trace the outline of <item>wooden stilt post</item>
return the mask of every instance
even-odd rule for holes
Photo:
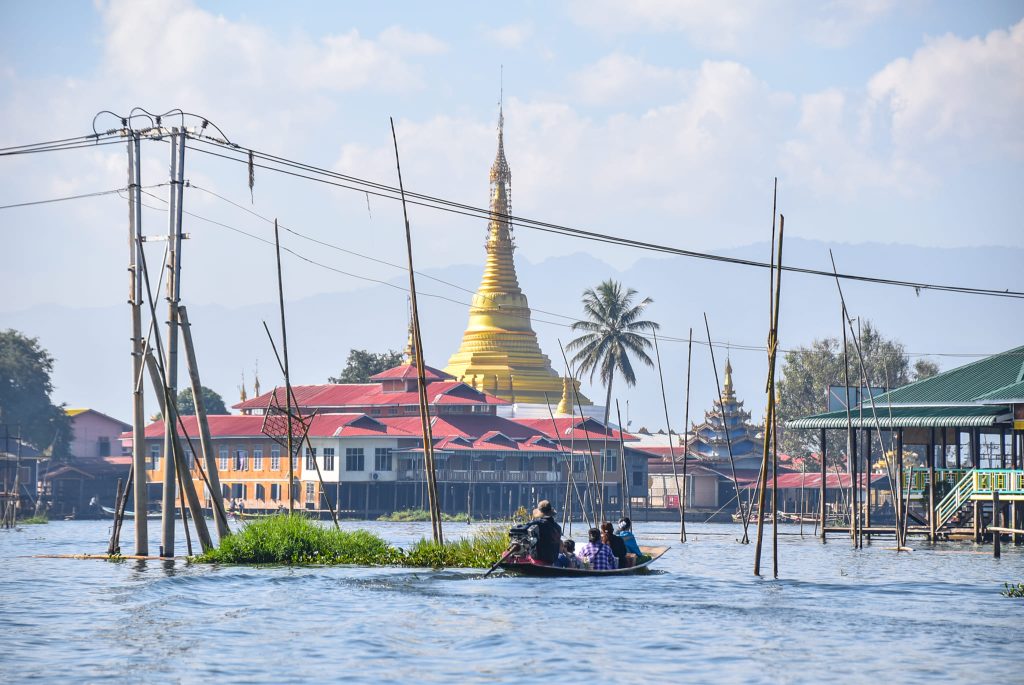
[[[897,496],[897,508],[898,514],[896,520],[896,545],[898,550],[904,548],[904,531],[902,522],[905,518],[904,513],[904,504],[905,496],[903,484],[904,482],[904,443],[903,428],[897,428],[897,484],[896,488]]]
[[[997,529],[1004,526],[1001,520],[1001,506],[999,492],[993,478],[992,489],[993,487],[992,500],[992,521],[990,527],[996,530],[992,530],[993,542],[993,556],[997,559],[1001,557],[1001,531]]]
[[[143,296],[141,267],[142,257],[142,245],[140,135],[133,131],[128,143],[129,233],[130,257],[129,262],[131,319],[132,337],[132,470],[134,474],[133,504],[136,515],[134,530],[135,556],[148,556],[148,522],[146,516],[148,509],[145,442],[144,386],[143,382],[144,372],[142,321],[142,308]]]
[[[864,434],[865,464],[865,528],[867,536],[870,542],[872,498],[873,446],[871,429],[865,429]]]
[[[935,475],[935,429],[931,427],[929,439],[927,468],[928,488],[928,510],[929,542],[934,544],[936,541],[937,530],[936,521],[936,501],[935,490],[936,486]]]
[[[670,462],[677,495],[677,505],[679,510],[680,524],[680,531],[679,536],[680,542],[685,542],[685,521],[683,511],[683,496],[678,479],[676,466],[674,445],[672,443],[672,432],[668,409],[660,356],[657,334],[652,328],[652,332],[654,343],[664,412],[669,441]]]
[[[690,493],[688,478],[688,444],[690,397],[692,358],[692,326],[688,335],[688,352],[686,392],[684,410],[684,424],[682,433],[683,439],[683,453],[682,476],[683,480],[682,497],[680,502],[681,512],[682,543],[686,541],[685,522],[685,513]]]
[[[826,502],[827,494],[826,482],[827,441],[826,428],[820,429],[820,473],[819,496],[820,536],[823,545],[827,542],[826,532],[827,510]]]

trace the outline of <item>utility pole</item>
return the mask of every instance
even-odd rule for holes
[[[168,222],[168,272],[167,293],[168,311],[166,353],[166,384],[172,403],[177,399],[177,344],[180,292],[182,202],[183,198],[185,133],[184,129],[172,128],[170,136],[171,144]],[[175,501],[176,467],[173,455],[176,428],[169,411],[164,413],[165,432],[162,507],[162,537],[161,556],[174,557],[175,532],[174,509]]]
[[[141,236],[141,198],[140,135],[132,130],[128,143],[128,189],[129,211],[129,303],[131,307],[132,336],[131,340],[133,409],[132,414],[132,460],[134,476],[135,544],[135,555],[148,556],[148,529],[146,515],[148,508],[145,443],[144,433],[145,429],[143,372],[142,305],[142,281],[140,277],[142,241]]]

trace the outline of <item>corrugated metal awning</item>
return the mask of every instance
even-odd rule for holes
[[[1013,415],[1006,406],[990,405],[991,406],[899,407],[877,406],[874,414],[869,407],[852,411],[852,426],[856,428],[875,428],[877,424],[883,429],[902,428],[987,427],[1010,421]],[[810,429],[845,429],[847,425],[847,416],[845,410],[815,415],[789,421],[785,424],[787,428]]]

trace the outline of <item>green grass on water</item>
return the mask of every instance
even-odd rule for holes
[[[1010,584],[1012,583],[1004,583],[1004,589],[1001,593],[1004,597],[1019,598],[1024,598],[1024,583]]]
[[[45,524],[49,523],[48,515],[43,514],[17,520],[17,524],[28,525]]]
[[[349,564],[375,566],[486,568],[495,562],[507,547],[508,539],[504,530],[499,528],[490,529],[480,534],[441,545],[422,539],[411,546],[408,551],[390,545],[380,537],[364,530],[342,531],[320,525],[300,513],[291,515],[284,513],[249,522],[239,531],[223,539],[217,548],[192,558],[198,563],[321,565]]]
[[[408,509],[406,510],[397,511],[379,517],[377,521],[396,522],[423,522],[431,520],[429,511],[420,509]],[[455,515],[442,514],[442,521],[447,522],[468,522],[468,515],[464,513],[460,513]]]

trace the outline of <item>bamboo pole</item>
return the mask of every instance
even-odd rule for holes
[[[584,429],[584,433],[591,470],[588,474],[588,492],[591,505],[593,519],[596,525],[603,521],[603,488],[597,480],[598,475],[593,456],[593,448],[590,440],[589,432],[586,428],[586,419],[579,401],[579,396],[574,375],[570,371],[570,378],[574,396],[574,408],[579,410],[581,421]],[[560,350],[566,369],[570,368],[564,348],[559,338],[558,342]],[[593,480],[597,487],[596,496],[590,485],[590,476],[593,476]],[[607,426],[603,427],[607,431]]]
[[[852,416],[850,407],[848,349],[848,345],[846,332],[848,320],[844,301],[841,301],[841,306],[843,353],[845,406],[847,429],[847,461],[851,482],[850,536],[856,548],[856,522],[857,518],[856,505],[856,456],[852,452],[853,441]]]
[[[726,421],[724,403],[721,399],[721,389],[707,315],[704,312],[704,317],[708,340],[708,347],[711,358],[719,401],[720,413],[722,417],[732,475],[736,497],[742,519],[743,531],[742,544],[749,544],[749,536],[748,532],[749,522],[749,506],[745,507],[744,502],[739,486],[732,449],[731,438]]]
[[[679,511],[680,523],[680,532],[679,536],[680,542],[685,542],[685,521],[683,513],[683,495],[678,478],[675,457],[674,445],[672,443],[672,432],[668,409],[658,341],[656,330],[652,328],[651,330],[655,347],[661,394],[669,441],[670,462],[677,495],[677,507]]]
[[[433,537],[436,543],[443,543],[442,524],[436,484],[436,472],[429,412],[429,404],[427,399],[423,350],[418,310],[410,224],[408,217],[397,142],[393,119],[390,122],[394,146],[403,213],[407,252],[410,295],[415,351],[415,361],[417,370],[421,426]]]
[[[683,461],[682,466],[683,488],[683,498],[680,502],[681,510],[681,542],[686,542],[685,518],[686,508],[688,504],[689,491],[688,474],[688,435],[690,424],[689,415],[692,360],[692,328],[690,326],[688,336],[688,346],[686,392],[685,400],[683,438]]]
[[[286,393],[287,435],[286,439],[288,455],[288,507],[289,515],[294,514],[295,476],[294,471],[295,449],[293,438],[291,392],[285,311],[283,292],[283,282],[278,222],[275,217],[274,228],[279,303],[281,325],[283,356],[283,364]]]
[[[201,384],[191,330],[191,325],[185,308],[182,304],[179,308],[179,315],[183,346],[186,354],[186,359],[200,437],[202,457],[210,483],[210,494],[214,519],[220,540],[231,534],[223,503],[223,497],[210,429]]]
[[[632,520],[630,498],[627,469],[627,462],[625,454],[624,439],[623,435],[624,429],[622,422],[620,409],[618,399],[616,399],[616,406],[617,420],[619,427],[620,473],[621,477],[620,494],[622,501],[620,502],[621,518],[628,517]]]

